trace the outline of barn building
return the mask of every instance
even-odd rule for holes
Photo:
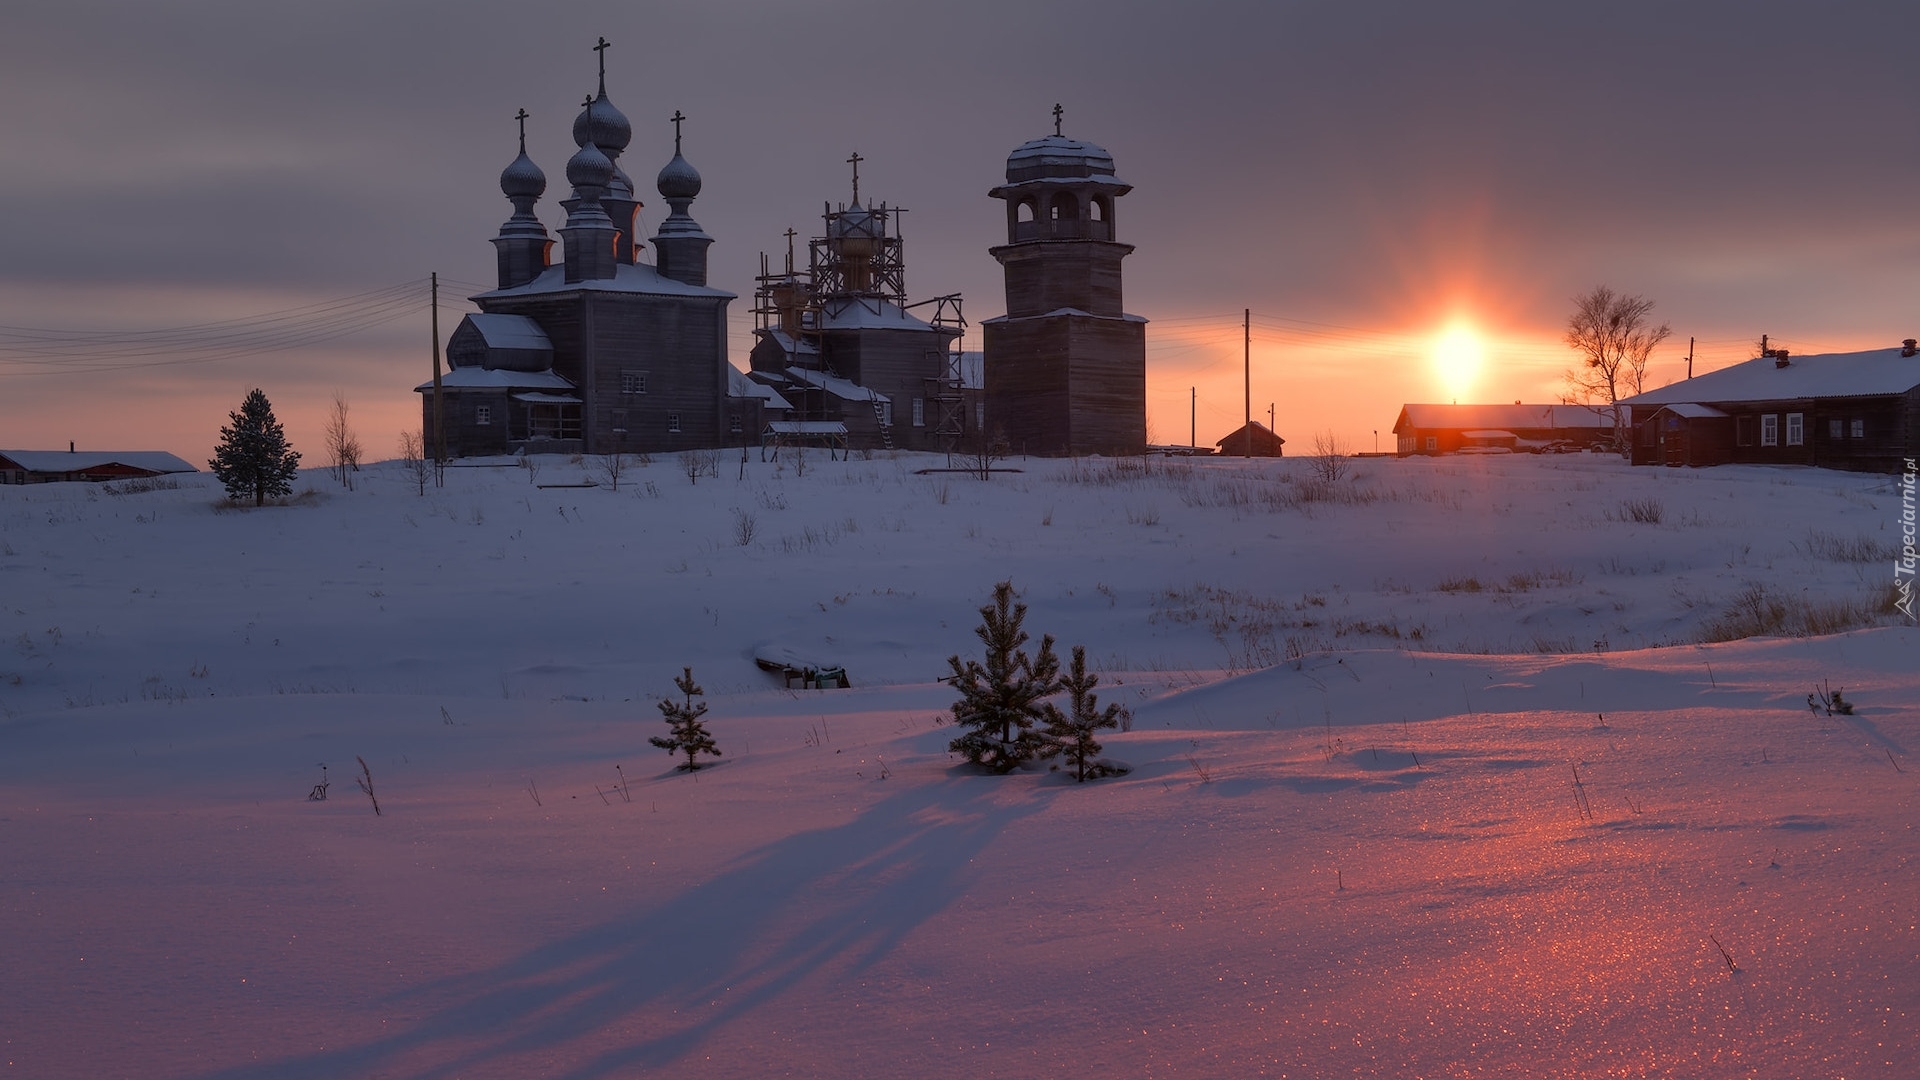
[[[423,385],[423,427],[429,449],[436,447],[436,417],[445,417],[445,448],[451,456],[530,452],[662,452],[748,443],[779,401],[740,380],[727,361],[726,310],[734,294],[707,285],[708,236],[689,213],[703,180],[681,153],[681,114],[675,113],[674,155],[659,172],[655,186],[670,211],[648,243],[634,237],[635,215],[642,205],[620,163],[633,138],[630,122],[607,98],[604,41],[600,39],[600,88],[575,119],[572,133],[578,150],[565,166],[572,195],[562,201],[561,258],[553,260],[554,241],[534,211],[547,179],[525,152],[525,111],[520,112],[520,153],[500,176],[501,190],[514,209],[495,237],[498,287],[471,298],[481,311],[462,320],[447,340],[448,373]]]
[[[1908,460],[1920,457],[1920,356],[1911,338],[1900,347],[1851,353],[1799,357],[1782,350],[1625,399],[1633,427],[1632,462],[1644,465],[1698,466],[1731,463],[1796,464],[1871,471],[1899,471]]]
[[[764,253],[755,295],[755,341],[750,354],[751,377],[791,408],[763,432],[763,442],[800,438],[859,449],[952,450],[967,430],[961,346],[965,325],[959,296],[949,295],[910,305],[904,287],[904,243],[899,226],[905,210],[879,202],[860,203],[857,152],[848,162],[854,166],[852,202],[823,208],[823,234],[809,240],[806,270],[797,269],[790,230],[783,269],[771,271]]]
[[[1221,456],[1250,457],[1283,457],[1286,440],[1258,421],[1250,422],[1219,440],[1215,444]]]
[[[0,450],[0,484],[10,485],[53,482],[97,482],[155,477],[166,474],[196,472],[195,467],[179,457],[163,451],[76,451],[70,443],[69,451]]]
[[[1059,106],[1055,106],[1055,134],[1021,144],[1006,160],[1006,182],[988,193],[1006,203],[1007,243],[989,249],[1004,269],[1007,314],[983,323],[986,422],[1016,451],[1043,455],[1134,454],[1145,452],[1145,319],[1123,310],[1122,261],[1135,248],[1119,241],[1114,204],[1132,188],[1117,178],[1112,155],[1097,145],[1061,135]]]
[[[1606,408],[1580,405],[1513,404],[1406,404],[1402,408],[1392,430],[1397,439],[1396,454],[1401,457],[1457,453],[1464,449],[1522,451],[1549,448],[1583,448],[1612,441],[1615,424]]]

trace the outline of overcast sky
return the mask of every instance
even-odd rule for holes
[[[143,329],[237,318],[425,279],[491,283],[491,238],[510,210],[496,179],[515,151],[513,111],[529,110],[528,147],[551,181],[539,212],[556,229],[573,114],[595,82],[594,38],[608,37],[608,92],[636,127],[623,164],[643,193],[645,235],[663,216],[652,177],[672,154],[672,112],[687,113],[685,153],[706,179],[692,213],[713,236],[711,281],[736,293],[732,351],[744,359],[758,252],[782,250],[784,229],[815,232],[822,201],[848,198],[848,154],[862,154],[862,193],[906,207],[907,290],[916,298],[961,291],[973,323],[1005,311],[998,268],[986,249],[1004,238],[1003,206],[987,197],[1014,145],[1051,131],[1051,106],[1065,106],[1065,133],[1104,145],[1134,189],[1115,211],[1120,238],[1138,246],[1126,265],[1127,308],[1149,319],[1150,422],[1158,440],[1188,438],[1188,387],[1199,385],[1199,441],[1211,442],[1240,421],[1240,309],[1256,311],[1255,413],[1275,402],[1281,432],[1301,446],[1327,425],[1364,450],[1405,401],[1445,399],[1425,344],[1454,319],[1468,320],[1494,344],[1470,398],[1550,400],[1570,356],[1557,340],[1573,295],[1600,283],[1653,298],[1676,335],[1655,361],[1656,382],[1680,376],[1690,335],[1704,370],[1739,360],[1763,331],[1801,352],[1889,345],[1919,333],[1920,3],[1304,3],[981,0],[967,4],[706,0],[678,3],[8,1],[0,11],[0,323],[34,328]],[[227,412],[251,386],[265,387],[317,462],[319,409],[343,391],[376,457],[419,412],[411,387],[428,372],[426,310],[315,349],[204,363],[59,374],[0,355],[0,446],[155,446],[203,461]],[[443,336],[466,309],[454,292],[442,318]]]

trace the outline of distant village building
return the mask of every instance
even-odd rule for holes
[[[1283,457],[1285,439],[1257,421],[1252,421],[1219,440],[1215,444],[1221,456],[1259,457]]]
[[[436,415],[444,412],[446,450],[455,456],[531,451],[607,453],[625,451],[657,452],[748,443],[757,436],[766,407],[779,408],[778,400],[739,378],[727,362],[726,309],[734,294],[707,286],[707,247],[713,242],[688,213],[703,180],[681,154],[681,115],[675,114],[674,154],[655,180],[669,211],[652,240],[654,264],[642,261],[646,246],[634,236],[635,215],[642,205],[619,161],[633,137],[630,123],[606,96],[604,39],[600,40],[600,90],[573,122],[577,151],[565,166],[572,196],[562,201],[561,260],[552,261],[553,240],[534,212],[547,178],[525,153],[525,111],[521,112],[520,154],[501,175],[501,189],[514,208],[496,237],[498,288],[471,298],[482,310],[457,326],[447,341],[448,372],[440,379],[441,404],[436,410],[434,382],[420,384],[427,447],[436,447]]]
[[[988,424],[1013,450],[1042,455],[1143,453],[1145,449],[1145,319],[1124,312],[1121,262],[1134,248],[1117,240],[1115,202],[1132,188],[1117,178],[1112,156],[1099,146],[1060,134],[1060,107],[1055,106],[1055,134],[1022,144],[1007,158],[1006,181],[988,194],[1006,202],[1007,243],[989,250],[1004,268],[1007,313],[983,323],[985,410]]]
[[[1466,450],[1497,450],[1515,451],[1580,448],[1611,442],[1615,425],[1607,408],[1581,405],[1536,405],[1516,403],[1512,404],[1404,404],[1392,430],[1397,438],[1397,456],[1450,454]]]
[[[952,450],[968,428],[960,343],[966,326],[957,294],[909,305],[904,288],[904,244],[899,227],[904,210],[876,202],[860,203],[857,152],[848,162],[854,166],[852,202],[823,208],[824,234],[809,240],[806,270],[797,269],[790,230],[783,269],[771,271],[764,255],[755,295],[755,343],[750,354],[751,378],[789,408],[763,432],[763,445],[795,441],[873,449]]]
[[[1914,339],[1897,348],[1797,357],[1784,350],[1767,349],[1767,355],[1622,400],[1631,412],[1634,464],[1674,466],[1734,463],[1797,464],[1877,471],[1900,471],[1906,460],[1920,457],[1920,358]]]
[[[197,468],[171,453],[159,451],[77,451],[70,446],[70,451],[0,450],[0,484],[10,485],[53,482],[96,482],[153,477],[167,474],[196,472]]]

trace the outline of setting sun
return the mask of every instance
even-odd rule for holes
[[[1457,401],[1465,398],[1477,379],[1484,360],[1485,350],[1479,335],[1470,326],[1457,322],[1445,330],[1435,342],[1431,356],[1435,376],[1451,400]]]

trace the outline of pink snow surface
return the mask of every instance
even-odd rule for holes
[[[1911,1077],[1920,1058],[1917,630],[1897,612],[1845,633],[1696,644],[1713,620],[1754,600],[1858,604],[1891,586],[1900,497],[1889,478],[1774,469],[1651,470],[1587,456],[1359,462],[1350,503],[1299,503],[1304,462],[1024,463],[991,481],[912,472],[941,458],[825,461],[728,461],[693,485],[675,459],[629,469],[617,490],[565,488],[593,464],[453,471],[423,498],[388,464],[279,509],[217,512],[210,477],[141,493],[70,484],[0,489],[0,1073],[33,1078],[587,1078],[645,1076]],[[1104,741],[1130,774],[1079,786],[1044,768],[1000,778],[970,773],[947,752],[945,657],[973,651],[977,609],[1003,577],[1025,590],[1029,630],[1083,645],[1134,724]],[[644,740],[665,730],[653,703],[690,663],[725,757],[690,776]],[[843,661],[854,689],[787,692],[750,659],[771,644]],[[1855,716],[1810,713],[1806,696],[1842,686]],[[1652,497],[1663,521],[1633,523],[1624,502]],[[382,816],[352,782],[368,763]]]

